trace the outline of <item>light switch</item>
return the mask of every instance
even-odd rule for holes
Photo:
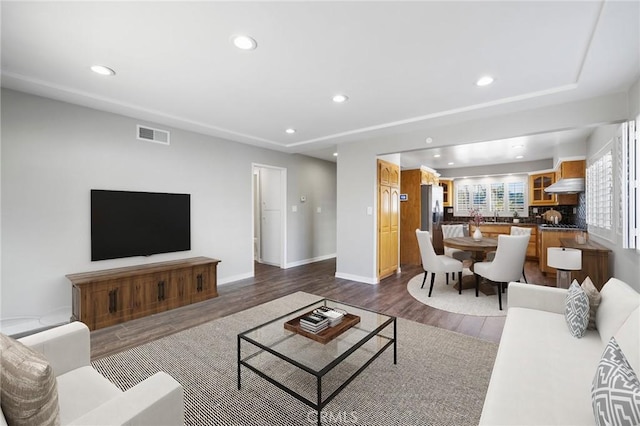
[[[367,209],[367,215],[372,215],[373,213],[373,208],[370,206],[368,206]]]
[[[322,212],[322,208],[321,207],[317,207],[317,213],[321,213]]]
[[[298,208],[297,210],[297,205],[292,205],[291,210],[292,208],[292,212],[297,212]]]

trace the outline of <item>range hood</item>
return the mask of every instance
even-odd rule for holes
[[[561,179],[557,182],[544,189],[544,191],[548,193],[569,194],[575,194],[580,192],[584,192],[585,188],[585,182],[584,178],[567,178],[565,179]]]

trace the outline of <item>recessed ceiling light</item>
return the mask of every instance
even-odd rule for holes
[[[426,141],[427,144],[431,144],[433,141],[434,140],[430,137],[427,137],[425,141]]]
[[[448,162],[448,165],[454,165],[454,162]]]
[[[334,95],[332,99],[334,103],[343,103],[347,101],[349,99],[348,96],[347,96],[343,94],[336,94],[338,95]]]
[[[476,83],[477,86],[486,86],[492,84],[494,80],[491,76],[484,76],[480,78],[479,78]]]
[[[516,144],[518,145],[512,145],[512,148],[515,149],[520,149],[525,147],[521,144]]]
[[[292,134],[296,133],[296,130],[292,128],[289,128],[284,131],[288,134]]]
[[[438,158],[442,156],[439,154],[434,154],[434,158]]]
[[[233,45],[242,50],[253,50],[257,48],[257,44],[256,40],[248,36],[244,35],[237,35],[232,37]]]
[[[339,156],[338,155],[338,152],[334,152],[333,155],[335,157]]]
[[[523,155],[519,155],[514,158],[518,159],[522,159],[523,157]]]
[[[101,65],[93,65],[92,67],[91,65],[91,70],[96,73],[105,76],[111,76],[115,75],[115,71],[112,69],[108,67]]]

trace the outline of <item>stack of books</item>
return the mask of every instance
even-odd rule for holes
[[[341,323],[344,317],[345,313],[325,306],[315,309],[313,314],[324,317],[329,320],[329,327],[333,327]]]
[[[301,318],[300,319],[300,327],[304,330],[314,334],[316,334],[329,327],[329,321],[326,317],[318,315],[312,313]]]

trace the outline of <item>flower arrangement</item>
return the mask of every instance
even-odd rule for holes
[[[470,212],[471,220],[476,227],[480,225],[484,220],[483,216],[478,208],[474,208],[470,210]]]

